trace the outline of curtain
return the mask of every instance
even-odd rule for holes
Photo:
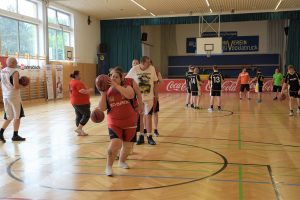
[[[161,64],[161,74],[164,76],[168,76],[168,60],[169,56],[172,56],[177,55],[177,49],[176,30],[176,26],[174,25],[162,25],[161,28]]]
[[[140,59],[141,55],[141,35],[140,26],[134,26],[131,22],[125,23],[116,23],[112,20],[113,21],[101,21],[101,42],[107,46],[107,64],[108,68],[112,67],[119,66],[126,72],[131,68],[131,63],[133,59]],[[108,69],[104,70],[108,72]]]
[[[268,53],[275,53],[280,54],[281,62],[282,65],[286,64],[285,63],[285,33],[284,29],[286,24],[286,20],[271,20],[269,21],[268,22]]]
[[[291,64],[294,65],[297,71],[300,72],[300,31],[300,20],[291,20],[290,22],[288,36],[288,41],[287,58],[287,62],[286,60],[287,65]]]

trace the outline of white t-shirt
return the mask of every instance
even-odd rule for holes
[[[142,95],[142,100],[144,101],[153,100],[154,94],[154,82],[158,81],[157,75],[156,74],[155,69],[153,66],[149,66],[146,70],[142,70],[140,65],[135,65],[137,66],[132,67],[128,73],[126,77],[134,79],[135,81],[138,85]]]
[[[2,69],[0,73],[1,80],[1,84],[3,96],[3,98],[13,98],[20,97],[20,89],[16,90],[13,85],[12,83],[13,79],[13,74],[17,72],[18,72],[18,70],[14,68],[7,67],[3,69]]]

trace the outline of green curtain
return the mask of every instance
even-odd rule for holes
[[[300,20],[291,20],[290,22],[288,36],[288,40],[287,59],[287,65],[291,64],[295,66],[298,72],[300,72]]]
[[[140,59],[142,53],[141,46],[141,33],[140,26],[135,26],[132,22],[128,21],[127,23],[121,22],[123,23],[116,23],[113,21],[100,21],[101,29],[101,42],[107,46],[107,64],[108,68],[118,66],[122,67],[125,72],[129,71],[131,67],[131,61],[135,58]],[[104,70],[108,72],[108,69]]]

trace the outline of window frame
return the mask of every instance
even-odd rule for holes
[[[36,16],[35,17],[31,17],[37,19],[38,19],[39,13],[38,14],[39,10],[38,7],[38,3],[34,1],[30,0],[23,0],[29,2],[30,2],[34,4],[35,4],[36,8]],[[28,16],[20,13],[19,10],[19,1],[21,0],[17,0],[17,13],[24,16],[30,17],[32,16]]]

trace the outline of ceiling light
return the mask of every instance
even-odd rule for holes
[[[210,6],[209,2],[207,1],[209,0],[206,0],[206,3],[208,7]]]
[[[279,0],[279,1],[276,7],[275,8],[276,11],[282,2],[282,0]]]
[[[135,1],[133,0],[130,1],[132,2],[141,8],[146,11],[147,9]]]
[[[211,14],[213,12],[211,8],[210,9]]]
[[[151,12],[149,13],[153,16],[157,16]]]

